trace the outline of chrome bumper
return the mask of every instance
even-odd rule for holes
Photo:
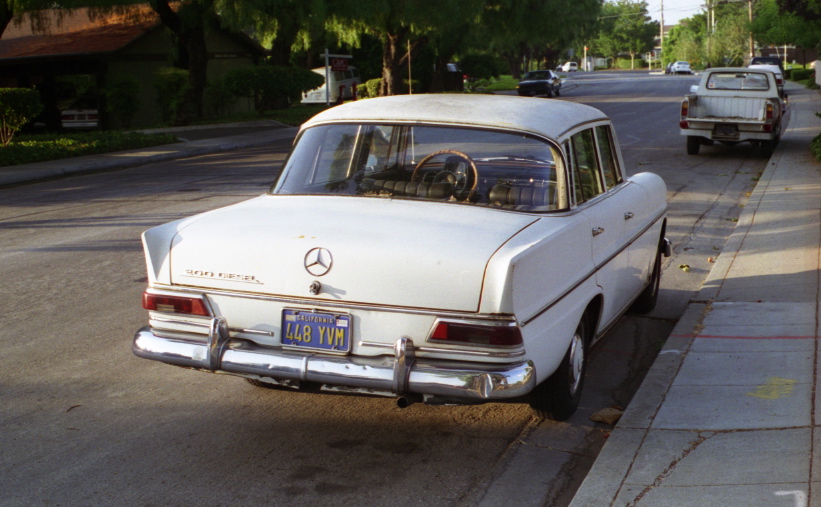
[[[221,319],[213,319],[207,343],[202,342],[202,335],[188,339],[185,335],[163,336],[156,334],[148,326],[139,330],[134,337],[132,350],[137,356],[179,366],[256,378],[261,377],[281,381],[310,382],[325,385],[331,390],[400,396],[413,393],[445,401],[470,403],[515,398],[531,392],[537,379],[531,361],[501,365],[488,365],[480,363],[456,363],[452,361],[416,360],[412,341],[404,337],[396,341],[393,356],[369,357],[340,356],[267,348],[245,340],[231,339]]]

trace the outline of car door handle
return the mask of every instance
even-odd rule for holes
[[[592,229],[592,234],[594,237],[599,235],[603,233],[604,232],[604,228],[600,227],[597,227]]]
[[[626,212],[624,215],[624,219],[627,220],[634,218],[634,213],[630,212]]]

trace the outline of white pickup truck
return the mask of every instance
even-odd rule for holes
[[[778,144],[783,128],[787,125],[789,111],[786,100],[780,95],[774,72],[765,69],[749,68],[716,68],[705,71],[697,88],[683,100],[681,107],[680,132],[687,137],[687,154],[698,155],[701,144],[712,144],[715,140],[730,146],[745,141],[762,146],[769,152]]]

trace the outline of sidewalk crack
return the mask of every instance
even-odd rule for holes
[[[695,440],[691,441],[687,448],[685,448],[680,456],[672,461],[656,478],[653,483],[641,490],[631,502],[627,503],[625,507],[635,507],[644,496],[652,490],[660,486],[665,479],[670,476],[680,462],[703,443],[717,433],[715,432],[699,432],[698,436]]]

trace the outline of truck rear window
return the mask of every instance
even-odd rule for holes
[[[709,78],[707,84],[707,89],[724,90],[738,90],[767,91],[769,88],[769,81],[766,74],[759,72],[718,72],[712,74]]]

